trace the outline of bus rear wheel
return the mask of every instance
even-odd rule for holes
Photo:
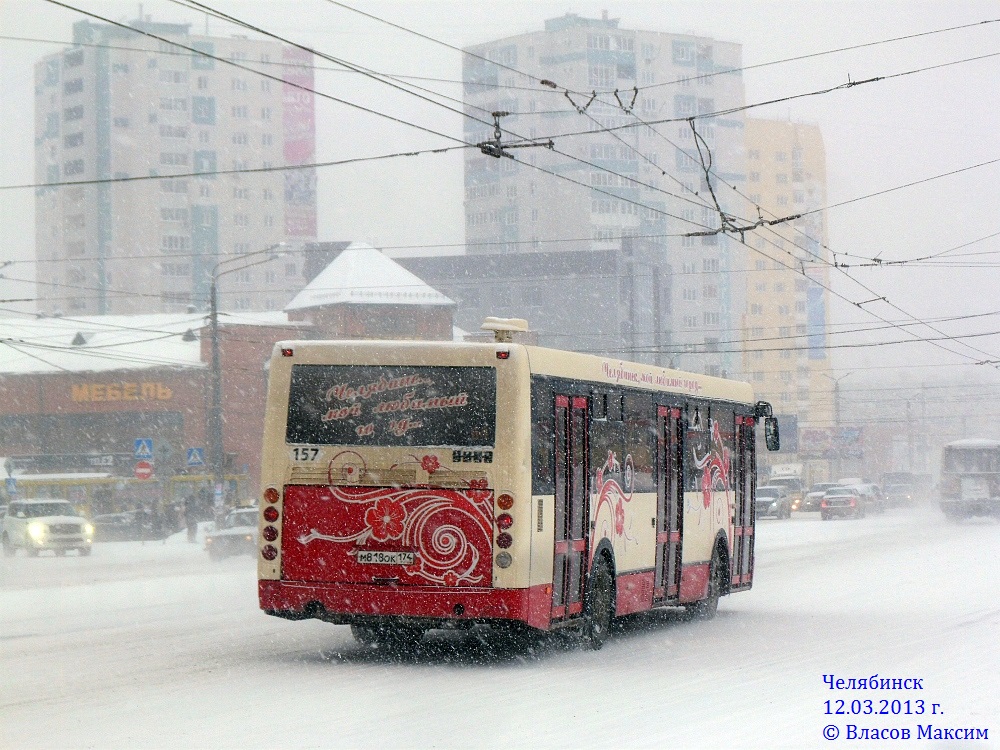
[[[723,591],[724,581],[723,577],[725,573],[720,554],[717,550],[713,555],[710,565],[708,587],[706,598],[686,606],[687,612],[692,618],[702,620],[709,620],[715,617],[718,609],[719,601]]]
[[[583,635],[588,646],[594,650],[600,649],[609,636],[614,615],[614,583],[611,568],[603,556],[598,559],[591,573],[586,599]]]

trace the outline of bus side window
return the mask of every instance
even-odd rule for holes
[[[656,446],[656,432],[652,396],[648,393],[627,393],[625,397],[624,412],[627,452],[632,456],[634,471],[634,492],[652,492],[656,490],[653,481],[653,469]]]
[[[551,384],[533,379],[531,390],[532,494],[554,494],[554,403]]]

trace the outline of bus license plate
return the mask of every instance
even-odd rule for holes
[[[415,553],[411,551],[367,551],[363,550],[357,552],[357,562],[361,564],[406,565],[412,565],[415,561]]]

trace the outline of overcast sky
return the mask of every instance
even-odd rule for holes
[[[749,114],[819,124],[827,149],[830,205],[999,159],[1000,137],[995,115],[1000,89],[1000,22],[745,71],[747,102],[759,102],[986,55],[995,56],[751,110]],[[748,66],[1000,18],[1000,2],[662,2],[380,2],[353,0],[347,4],[457,47],[542,28],[544,20],[570,12],[598,18],[604,8],[626,28],[691,33],[742,43],[744,64]],[[830,247],[849,263],[861,262],[849,255],[895,260],[921,257],[982,240],[930,263],[848,271],[870,290],[837,273],[836,290],[852,301],[894,321],[906,318],[888,302],[921,319],[989,313],[1000,309],[998,254],[1000,238],[982,239],[1000,231],[996,200],[1000,161],[828,211]],[[378,246],[460,246],[464,239],[461,155],[457,153],[404,158],[319,170],[319,238],[366,240]],[[322,0],[211,2],[207,4],[285,37],[379,71],[444,80],[423,84],[460,100],[461,59],[460,53]],[[0,186],[33,182],[33,62],[61,46],[0,38]],[[317,98],[318,161],[451,145],[449,141]],[[364,82],[348,72],[318,72],[317,89],[455,137],[462,135],[460,117]],[[79,14],[40,0],[5,0],[0,6],[0,34],[68,42]],[[0,191],[1,259],[27,260],[34,253],[33,190]],[[896,363],[959,363],[962,359],[925,344],[836,352],[838,367],[870,367],[890,359]],[[141,12],[155,20],[191,22],[196,33],[206,30],[206,17],[172,2],[143,2]],[[139,3],[70,0],[69,4],[118,20],[133,20],[140,12]],[[947,335],[999,330],[1000,315],[940,324]],[[985,359],[1000,359],[1000,336],[969,339],[980,355],[952,343],[949,347]],[[833,307],[833,322],[872,321],[859,307],[837,302]],[[31,276],[29,266],[17,263],[2,271],[10,276]],[[213,19],[208,33],[224,36],[236,31]],[[902,339],[900,332],[882,331],[879,340]],[[3,285],[0,294],[30,293]]]

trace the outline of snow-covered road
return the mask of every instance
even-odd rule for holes
[[[758,523],[756,582],[752,591],[725,599],[714,622],[687,622],[668,614],[631,620],[600,652],[584,651],[554,640],[530,656],[497,656],[487,644],[436,633],[405,655],[388,655],[356,646],[346,627],[271,619],[257,610],[254,563],[247,557],[211,563],[199,546],[182,543],[97,545],[91,557],[0,559],[0,748],[499,747],[567,747],[773,748],[966,746],[917,739],[918,727],[988,729],[988,738],[974,747],[1000,747],[1000,584],[997,572],[1000,526],[986,521],[949,526],[932,510],[842,522],[821,523],[815,513]],[[876,712],[882,699],[923,700],[925,715],[825,715],[825,700],[872,700]],[[923,690],[865,691],[830,690],[823,681],[825,673],[841,678],[920,678]],[[911,742],[847,741],[848,723],[863,728],[910,728]],[[840,739],[828,742],[821,733],[829,724],[838,728]]]

